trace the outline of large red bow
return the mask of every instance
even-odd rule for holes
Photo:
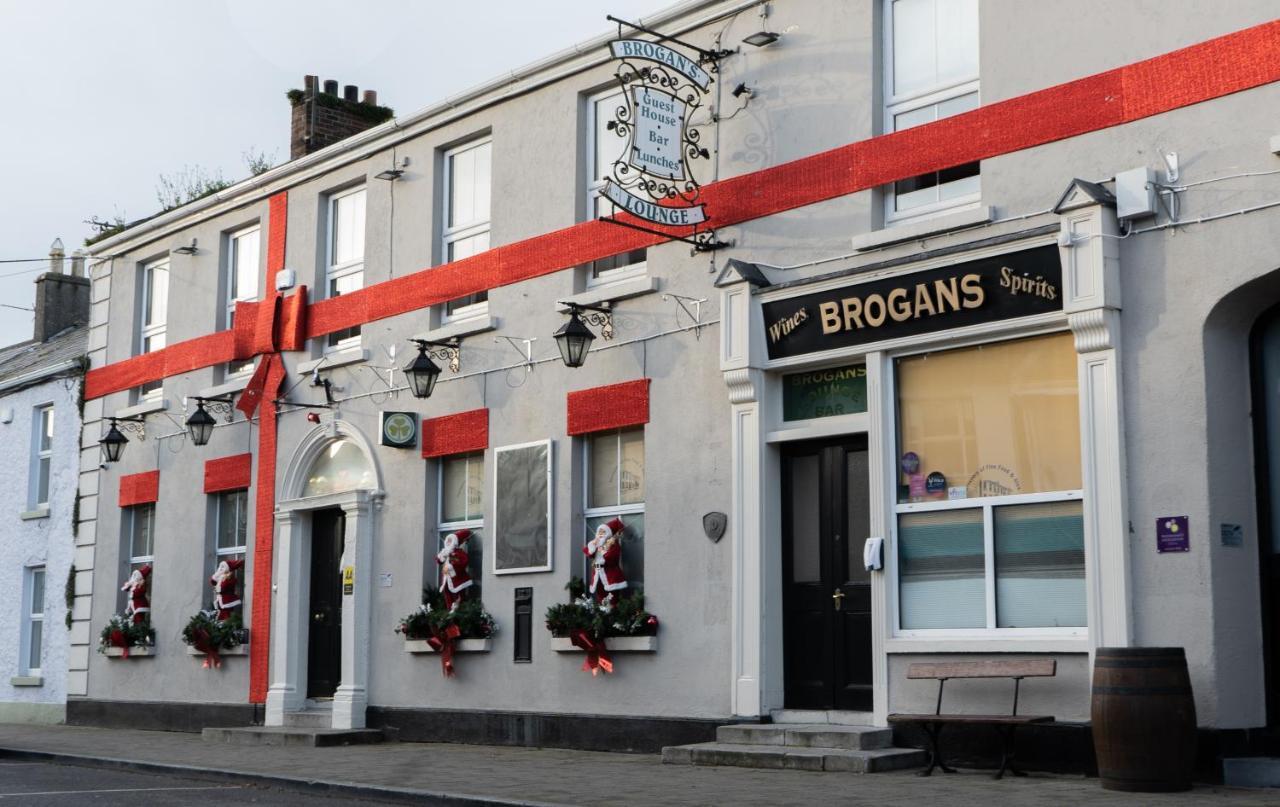
[[[247,417],[252,417],[264,396],[274,396],[277,391],[265,389],[272,366],[280,361],[279,352],[304,349],[307,300],[306,286],[300,286],[294,294],[287,298],[277,292],[258,302],[236,302],[233,331],[235,361],[243,361],[258,355],[263,356],[236,405]]]
[[[607,650],[606,641],[602,639],[598,641],[591,638],[584,630],[579,629],[571,632],[570,639],[572,644],[585,651],[586,655],[582,669],[590,672],[594,677],[602,670],[607,673],[613,673],[613,665]]]
[[[432,627],[433,635],[427,638],[428,644],[440,654],[444,677],[448,678],[454,675],[453,658],[456,640],[460,637],[461,633],[459,626],[455,624],[451,624],[442,631]]]

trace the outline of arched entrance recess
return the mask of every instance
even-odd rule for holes
[[[276,549],[271,646],[271,680],[266,707],[266,725],[284,726],[286,713],[306,710],[313,515],[341,510],[343,527],[340,568],[354,570],[354,584],[348,594],[344,586],[341,597],[340,680],[333,695],[332,728],[363,728],[367,701],[372,551],[383,494],[382,478],[371,443],[357,428],[343,421],[333,421],[309,432],[292,455],[283,478],[275,514]]]

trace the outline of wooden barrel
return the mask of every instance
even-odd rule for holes
[[[1170,792],[1190,789],[1195,765],[1196,725],[1195,707],[1183,648],[1098,648],[1095,657],[1092,691],[1092,732],[1102,786],[1110,790],[1145,792]]]

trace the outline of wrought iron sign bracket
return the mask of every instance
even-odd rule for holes
[[[416,344],[425,351],[426,355],[434,360],[447,362],[450,370],[456,374],[460,369],[460,340],[455,338],[447,341],[435,341],[420,339],[411,339],[410,341]]]
[[[557,304],[570,308],[570,313],[577,314],[582,321],[601,328],[600,336],[607,341],[613,339],[615,334],[612,316],[612,303],[604,302],[598,305],[585,305],[567,301],[557,301]]]
[[[532,353],[533,349],[533,343],[537,338],[524,338],[507,336],[503,336],[493,338],[495,343],[499,343],[505,341],[515,350],[520,354],[523,360],[523,365],[527,370],[532,371],[534,364]]]
[[[320,409],[333,409],[336,403],[333,398],[332,392],[333,388],[332,382],[327,378],[319,378],[318,375],[312,383],[312,386],[319,386],[324,388],[326,402],[322,404],[316,404],[292,401],[285,399],[277,399],[273,402],[278,406],[288,406],[301,408]]]
[[[671,293],[666,293],[661,296],[662,301],[674,300],[678,307],[677,312],[677,324],[679,320],[679,312],[682,311],[692,320],[695,338],[700,339],[700,332],[703,325],[701,321],[701,306],[707,302],[707,298],[697,298]]]
[[[597,220],[639,231],[660,236],[665,238],[687,244],[692,247],[691,254],[710,252],[734,246],[735,241],[721,241],[715,237],[715,231],[706,231],[696,232],[689,236],[679,236],[608,217]]]
[[[611,15],[607,15],[606,20],[619,24],[619,36],[621,36],[621,26],[625,25],[635,30],[657,37],[657,42],[669,41],[697,52],[701,63],[714,63],[725,57],[736,53],[737,49],[722,49],[708,50],[697,46],[674,37]]]

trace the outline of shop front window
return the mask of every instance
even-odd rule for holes
[[[898,443],[897,496],[898,617],[900,630],[1079,629],[1086,625],[1079,416],[1075,351],[1071,335],[1066,333],[908,357],[896,361]]]

